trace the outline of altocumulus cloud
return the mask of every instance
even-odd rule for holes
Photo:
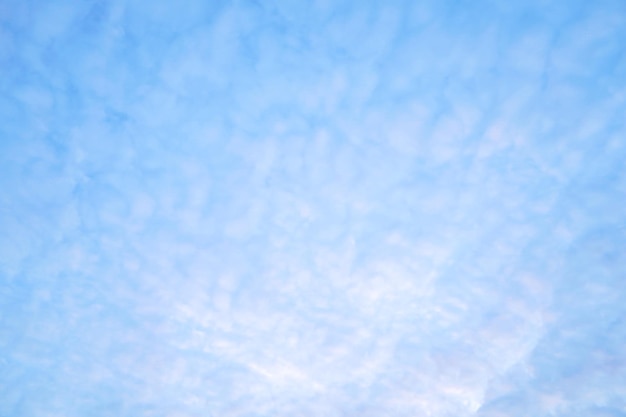
[[[327,1],[295,2],[273,1],[7,1],[0,8],[0,416],[162,416],[166,417],[357,416],[626,416],[626,4],[622,1]]]

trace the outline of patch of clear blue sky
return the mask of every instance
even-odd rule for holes
[[[306,2],[270,1],[3,1],[0,5],[0,416],[213,416],[217,417],[288,416],[626,416],[626,4],[622,1],[317,1]]]

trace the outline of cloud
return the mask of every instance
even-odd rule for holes
[[[0,288],[0,415],[307,416],[379,416],[622,415],[624,411],[623,351],[624,199],[624,87],[619,42],[623,37],[623,8],[618,2],[509,5],[393,2],[383,5],[318,1],[299,6],[244,1],[176,4],[119,1],[78,6],[61,1],[40,8],[23,1],[0,6],[0,90]]]

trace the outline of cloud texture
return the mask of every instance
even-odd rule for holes
[[[386,1],[259,2],[255,1],[7,1],[0,9],[0,415],[23,416],[287,417],[514,416],[626,416],[626,5],[621,1]]]

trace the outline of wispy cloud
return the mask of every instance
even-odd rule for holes
[[[575,415],[618,416],[625,415],[624,340],[626,216],[625,63],[626,9],[619,1],[508,4],[392,1],[384,4],[318,1],[305,5],[188,1],[183,5],[161,2],[55,2],[45,5],[9,0],[0,9],[0,414],[16,416],[292,416],[480,416]]]

